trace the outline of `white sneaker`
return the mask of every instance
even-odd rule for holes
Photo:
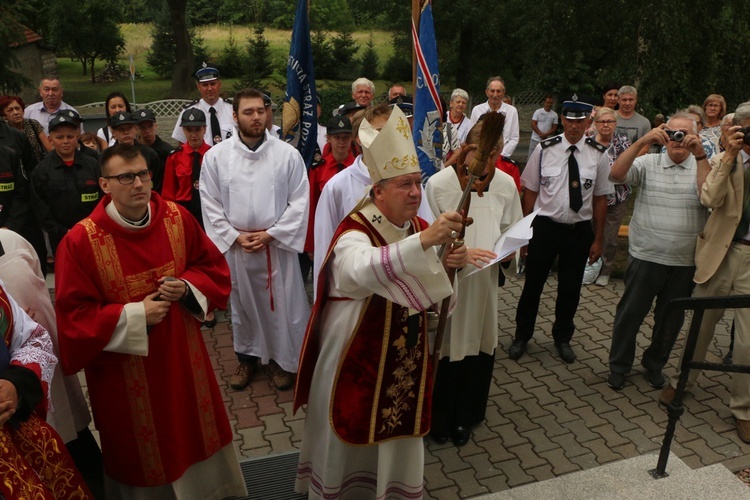
[[[599,275],[595,281],[595,284],[600,286],[604,286],[608,285],[609,281],[609,275]]]

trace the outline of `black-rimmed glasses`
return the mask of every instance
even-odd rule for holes
[[[102,176],[103,178],[108,179],[117,179],[120,184],[125,185],[130,185],[134,183],[136,176],[144,183],[151,180],[152,178],[151,172],[148,170],[144,170],[136,173],[127,173],[111,176]]]

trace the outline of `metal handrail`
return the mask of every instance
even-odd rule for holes
[[[750,365],[730,365],[693,360],[699,333],[705,310],[710,309],[740,309],[750,307],[750,295],[738,295],[734,296],[710,297],[696,297],[676,299],[671,300],[667,305],[665,313],[667,317],[676,312],[690,310],[694,312],[686,340],[679,377],[674,398],[667,408],[669,418],[656,468],[648,472],[656,479],[667,477],[666,469],[669,453],[677,422],[684,411],[682,400],[685,391],[690,369],[697,369],[715,371],[741,373],[750,373]]]

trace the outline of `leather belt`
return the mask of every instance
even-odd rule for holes
[[[750,240],[742,239],[734,239],[733,242],[734,243],[750,246]]]

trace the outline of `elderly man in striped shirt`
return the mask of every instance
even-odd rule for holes
[[[611,170],[610,180],[616,183],[626,183],[638,187],[634,210],[629,229],[629,262],[625,277],[625,291],[616,310],[609,360],[610,370],[608,385],[615,390],[621,389],[634,362],[636,339],[639,330],[655,299],[654,324],[651,343],[644,353],[641,362],[646,380],[653,388],[662,388],[666,383],[662,372],[684,321],[684,314],[665,315],[666,304],[672,299],[691,296],[695,266],[694,260],[696,237],[704,228],[708,215],[699,198],[700,187],[696,177],[698,162],[708,162],[692,115],[680,112],[671,117],[667,124],[651,130],[618,157]],[[666,151],[638,157],[638,151],[653,144],[666,146]]]

